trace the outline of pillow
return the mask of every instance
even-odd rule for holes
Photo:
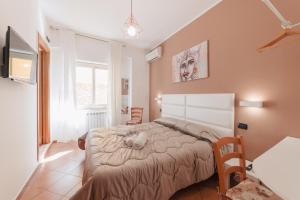
[[[153,121],[159,124],[163,125],[167,127],[175,129],[184,133],[192,136],[198,138],[198,139],[207,141],[211,143],[218,141],[220,138],[215,130],[206,126],[200,124],[196,124],[191,122],[189,122],[182,120],[171,118],[166,117],[162,117],[155,120]]]
[[[153,121],[159,124],[163,125],[170,128],[175,128],[176,123],[177,124],[179,120],[172,118],[165,117],[161,117],[161,118],[156,119]]]
[[[180,131],[190,135],[197,138],[201,140],[204,140],[212,143],[218,141],[219,137],[217,131],[209,127],[199,124],[197,124],[189,122],[181,121],[182,122],[178,123],[175,125],[175,129],[177,129]]]

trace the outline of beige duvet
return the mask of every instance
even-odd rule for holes
[[[154,122],[134,126],[133,129],[146,132],[148,141],[142,150],[134,150],[128,147],[124,143],[124,136],[119,134],[122,128],[104,129],[100,129],[92,131],[88,134],[86,144],[86,154],[85,169],[83,179],[83,187],[70,199],[75,200],[100,200],[104,199],[115,200],[119,199],[142,200],[165,200],[170,198],[176,191],[206,179],[214,174],[214,160],[212,148],[209,142],[201,140],[202,137],[195,137],[190,134],[179,131],[173,127],[171,128]]]

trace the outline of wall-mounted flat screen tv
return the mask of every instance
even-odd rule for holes
[[[37,53],[9,26],[6,35],[6,45],[4,48],[3,58],[4,64],[1,70],[2,77],[11,79],[16,81],[29,83],[34,84],[36,83],[37,63]]]

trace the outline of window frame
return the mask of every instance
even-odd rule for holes
[[[96,104],[96,89],[95,91],[96,83],[95,77],[96,75],[96,69],[110,70],[109,69],[109,67],[107,63],[101,63],[86,61],[81,60],[77,60],[76,62],[75,69],[75,101],[76,107],[77,109],[86,110],[105,109],[107,109],[107,105],[109,104]],[[88,68],[92,69],[92,104],[88,105],[79,105],[77,99],[77,86],[76,88],[77,75],[76,71],[77,67],[81,67]]]

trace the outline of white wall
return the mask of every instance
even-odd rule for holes
[[[121,68],[121,78],[125,78],[130,79],[131,77],[131,59],[132,58],[128,57],[123,56]]]
[[[131,84],[132,100],[131,105],[133,106],[144,107],[143,122],[148,122],[149,120],[149,65],[145,60],[145,50],[143,49],[137,48],[130,46],[126,46],[123,51],[124,55],[124,56],[131,57],[132,59],[132,77]]]
[[[7,200],[15,199],[18,194],[27,180],[31,175],[37,165],[37,97],[36,86],[18,83],[5,79],[0,78],[0,156],[1,160],[0,169],[0,199]],[[0,0],[0,54],[1,64],[2,62],[2,46],[4,46],[5,34],[8,25],[12,26],[34,49],[37,49],[37,31],[40,24],[39,17],[38,0],[28,0],[24,1],[16,0]]]

